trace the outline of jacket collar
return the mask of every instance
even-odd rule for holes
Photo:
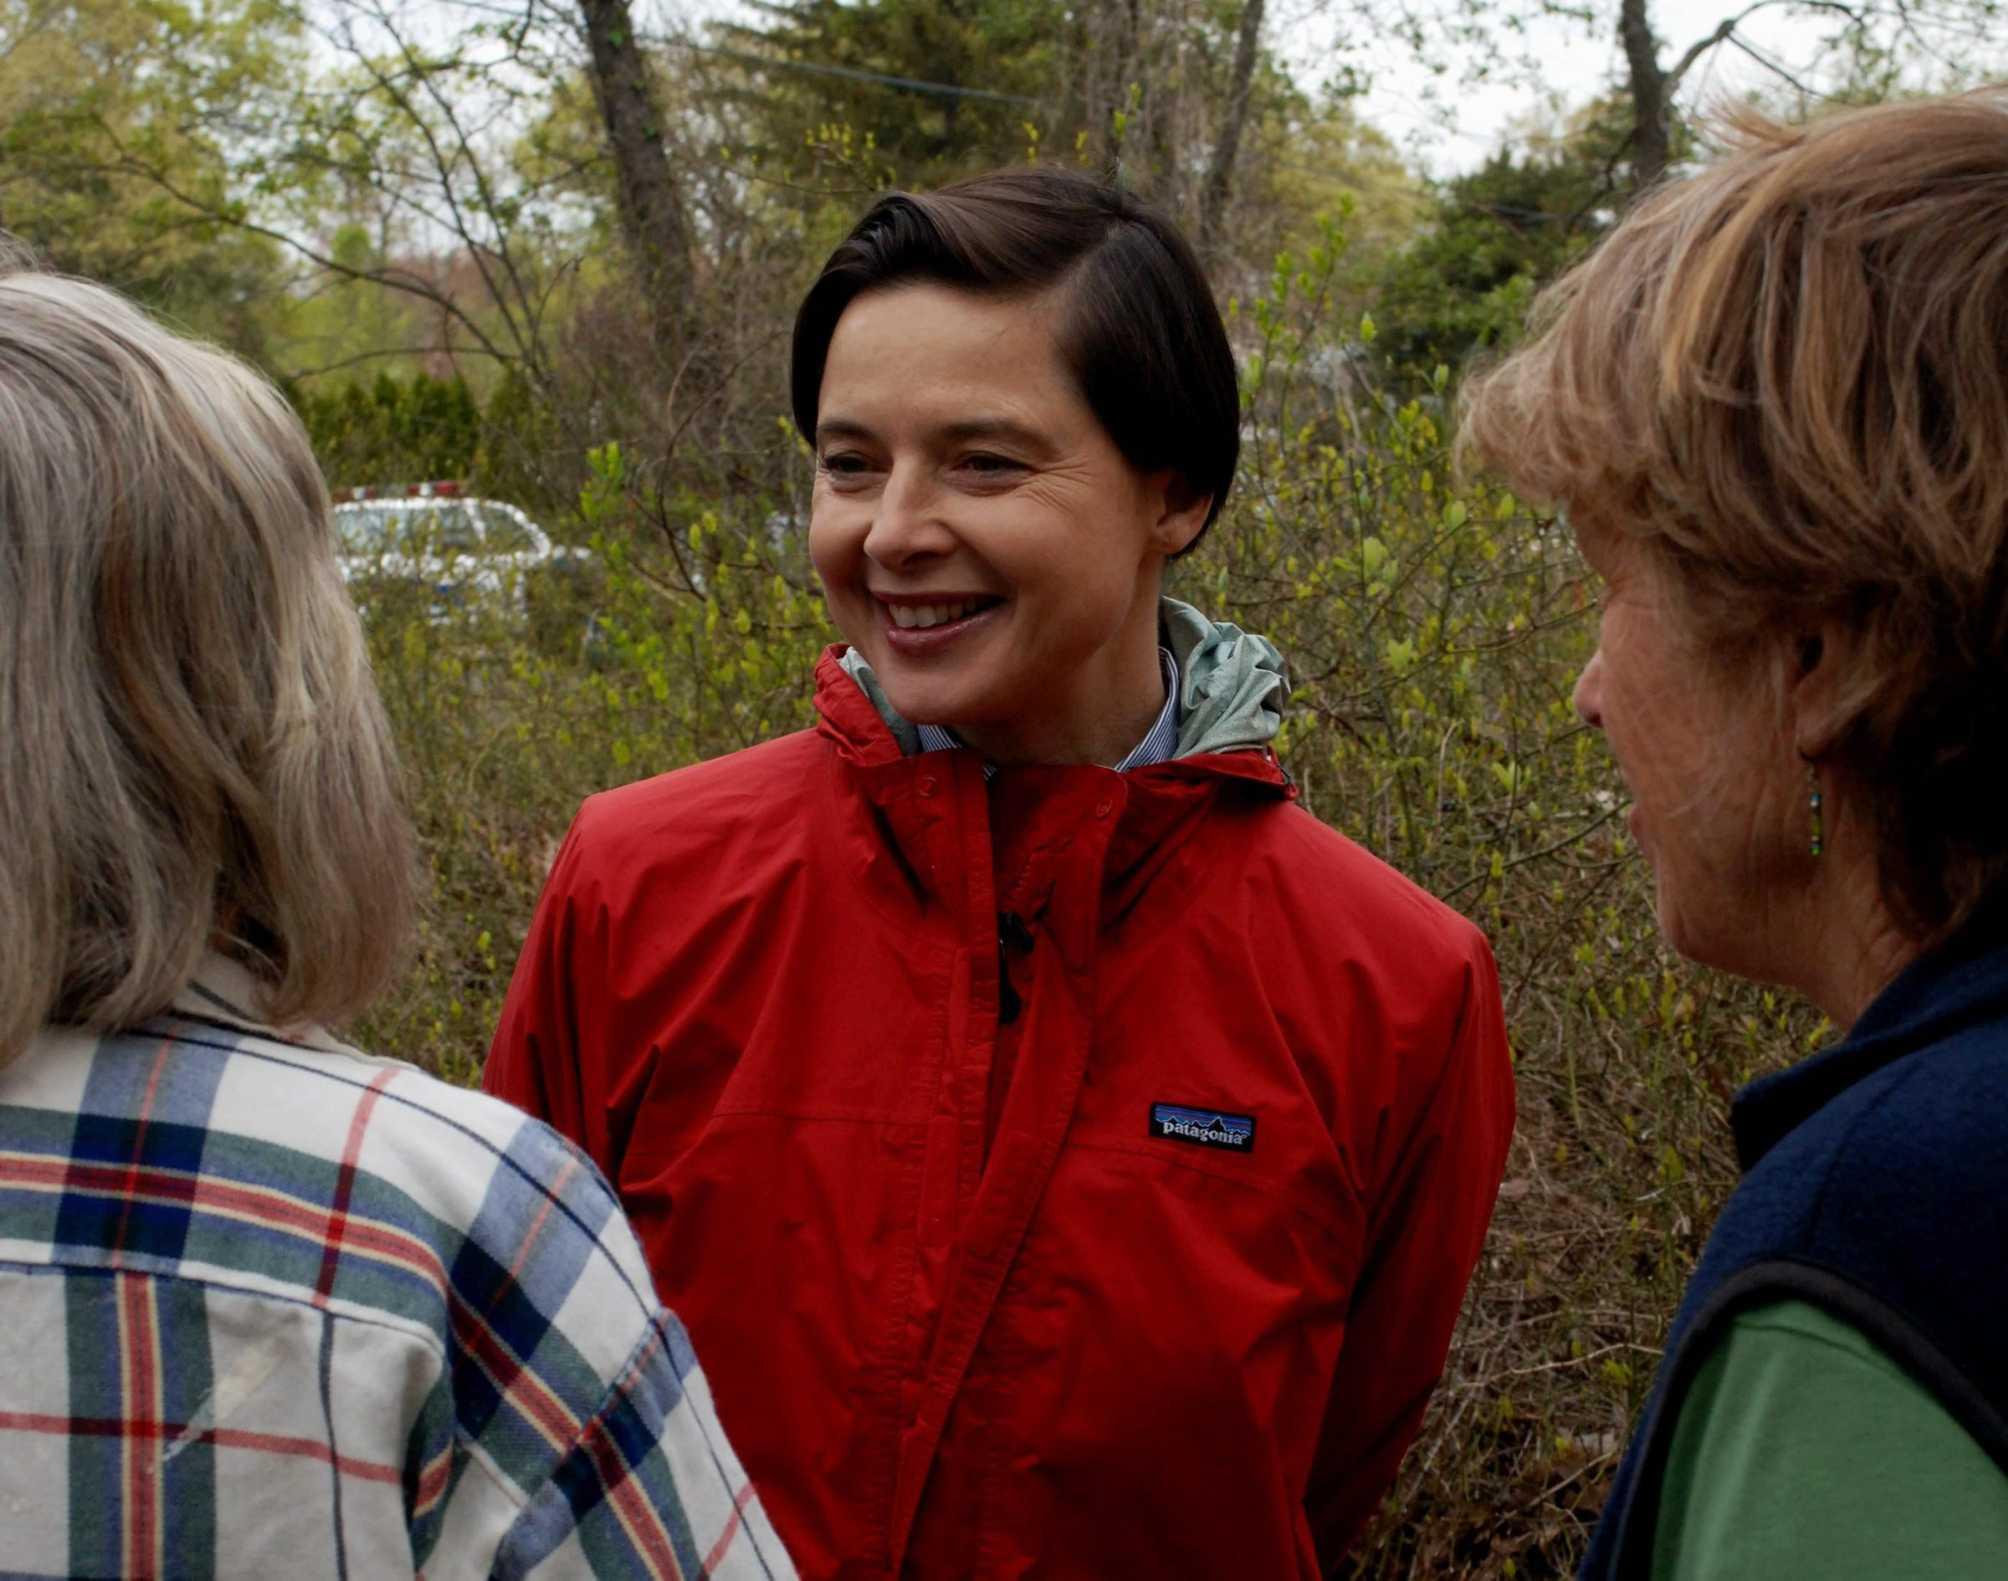
[[[883,769],[902,762],[918,752],[917,730],[893,710],[869,665],[843,644],[828,646],[817,664],[815,702],[819,717],[818,732],[834,746],[840,760],[859,770]]]
[[[2008,1015],[2008,900],[1991,905],[1950,939],[1906,968],[1872,1001],[1847,1038],[1827,1051],[1746,1085],[1733,1102],[1731,1119],[1740,1162],[1747,1172],[1786,1135],[1848,1089],[1905,1056],[1946,1039],[1973,1023]]]
[[[1179,675],[1179,730],[1174,759],[1266,747],[1279,730],[1287,684],[1283,656],[1267,638],[1247,633],[1231,623],[1211,621],[1198,610],[1173,598],[1160,599],[1160,628]],[[873,709],[903,756],[921,751],[918,729],[895,710],[869,665],[856,651],[839,646],[828,651]],[[831,713],[821,693],[819,676],[818,706],[827,721]]]
[[[987,791],[977,754],[964,750],[914,755],[915,728],[892,711],[870,670],[839,644],[827,649],[817,667],[818,734],[829,744],[848,790],[874,809],[875,817],[851,831],[869,882],[981,912],[987,910],[995,864],[1017,873],[1016,854],[1079,816],[1115,815],[1097,863],[1104,916],[1114,918],[1135,903],[1219,793],[1295,799],[1297,792],[1266,742],[1280,719],[1281,662],[1271,645],[1228,628],[1213,628],[1216,653],[1198,663],[1204,709],[1192,710],[1194,687],[1190,672],[1181,699],[1201,720],[1200,751],[1126,774],[1091,766],[1029,766],[1002,771]]]

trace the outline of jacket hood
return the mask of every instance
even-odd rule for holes
[[[1181,673],[1181,720],[1177,755],[1182,757],[1266,746],[1279,731],[1287,689],[1286,664],[1281,652],[1265,637],[1245,632],[1231,623],[1212,621],[1196,608],[1168,597],[1160,601],[1160,624]]]
[[[1182,758],[1265,746],[1278,734],[1287,687],[1285,662],[1279,650],[1265,637],[1244,632],[1232,623],[1215,623],[1191,605],[1167,597],[1160,600],[1160,630],[1178,665],[1180,676],[1180,728],[1176,756]],[[864,693],[905,756],[919,751],[917,728],[895,711],[867,661],[854,649],[845,649],[836,661]]]

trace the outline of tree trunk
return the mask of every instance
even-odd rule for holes
[[[1126,134],[1115,125],[1115,115],[1127,105],[1128,87],[1137,68],[1140,44],[1134,7],[1121,0],[1094,0],[1080,8],[1074,68],[1078,78],[1078,121],[1087,133],[1086,151],[1093,166],[1102,174],[1113,175],[1121,168],[1125,154]]]
[[[1200,194],[1198,225],[1199,252],[1210,265],[1216,256],[1232,185],[1232,179],[1247,116],[1266,0],[1244,0],[1238,28],[1225,120],[1215,144]]]
[[[1627,64],[1628,87],[1633,113],[1631,148],[1632,189],[1634,198],[1658,182],[1665,173],[1670,159],[1670,125],[1669,104],[1671,84],[1659,61],[1659,48],[1647,12],[1647,0],[1621,0],[1619,33]]]
[[[615,168],[617,216],[641,289],[665,379],[674,379],[688,355],[694,327],[689,320],[692,233],[663,142],[660,117],[644,56],[636,44],[629,0],[579,0],[590,52],[589,74]]]

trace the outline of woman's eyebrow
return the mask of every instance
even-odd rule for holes
[[[846,439],[868,441],[876,437],[872,430],[862,423],[842,416],[818,421],[815,432],[815,442],[819,445],[833,440]]]
[[[1012,419],[1003,417],[977,417],[945,423],[928,431],[928,439],[935,444],[957,444],[975,441],[1003,442],[1040,455],[1051,455],[1059,449],[1052,437],[1042,430]],[[840,415],[818,421],[814,437],[818,445],[840,440],[875,443],[880,436],[868,425],[855,419]]]
[[[1013,420],[999,417],[967,419],[947,424],[934,431],[938,438],[949,443],[989,440],[1002,442],[1040,453],[1050,453],[1056,448],[1053,441],[1045,432]]]

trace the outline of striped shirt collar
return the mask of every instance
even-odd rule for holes
[[[1152,727],[1121,761],[1112,766],[1115,772],[1123,773],[1168,761],[1176,755],[1180,720],[1179,702],[1180,672],[1176,659],[1168,648],[1160,646],[1158,651],[1165,690],[1165,701]],[[916,726],[920,753],[955,749],[964,745],[950,729],[940,725],[923,723]],[[985,762],[982,768],[986,781],[996,773],[996,764]]]
[[[213,950],[204,954],[189,982],[174,997],[170,1006],[171,1013],[296,1045],[349,1054],[357,1052],[315,1023],[297,1023],[283,1027],[266,1019],[263,1008],[268,991],[247,967]]]

